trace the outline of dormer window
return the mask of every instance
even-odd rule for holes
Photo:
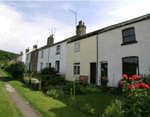
[[[122,32],[123,40],[123,44],[120,45],[123,45],[135,43],[137,43],[135,36],[135,31],[134,27],[130,27],[132,28],[124,29]]]

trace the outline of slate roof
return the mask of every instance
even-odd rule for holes
[[[92,32],[86,34],[79,37],[77,37],[68,41],[68,43],[75,42],[73,41],[81,40],[81,39],[95,35],[108,31],[121,27],[123,27],[123,26],[138,22],[148,19],[150,19],[150,13],[145,15],[129,20],[116,24],[103,28]]]

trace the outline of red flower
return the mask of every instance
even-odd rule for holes
[[[106,80],[109,81],[108,77]]]
[[[137,75],[133,75],[132,78],[136,79],[134,80],[139,80],[141,77]]]
[[[123,78],[127,80],[128,78],[129,77],[125,74],[123,74]]]
[[[132,90],[132,86],[134,85],[130,85],[126,87],[130,90]]]
[[[124,83],[122,82],[120,84],[122,87]]]
[[[141,84],[140,82],[140,87],[141,85],[144,89],[146,84],[142,82]]]
[[[145,85],[145,88],[148,89],[149,89],[149,85]]]
[[[130,78],[129,76],[129,80],[132,80],[131,76]]]
[[[134,95],[132,94],[134,93],[130,93],[130,96]]]
[[[135,88],[137,88],[137,90],[140,86],[140,84],[135,84]]]
[[[124,97],[122,97],[122,100],[124,100]]]
[[[140,82],[140,86],[142,86],[144,88],[149,89],[149,85],[146,84],[142,82],[141,84]]]
[[[133,76],[132,78],[132,82],[134,80]]]

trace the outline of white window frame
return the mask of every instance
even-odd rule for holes
[[[75,51],[80,51],[80,42],[76,42],[75,45]]]
[[[80,70],[79,70],[79,73],[78,73],[78,69],[80,69],[80,63],[74,63],[74,66],[73,66],[73,73],[74,75],[80,75]],[[76,67],[76,68],[75,68]],[[76,70],[75,70],[76,69]]]

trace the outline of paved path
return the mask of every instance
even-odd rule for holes
[[[38,113],[24,100],[16,91],[8,82],[4,82],[4,84],[9,94],[10,98],[14,101],[21,112],[24,116],[25,117],[43,117]],[[2,77],[1,74],[0,77]]]

